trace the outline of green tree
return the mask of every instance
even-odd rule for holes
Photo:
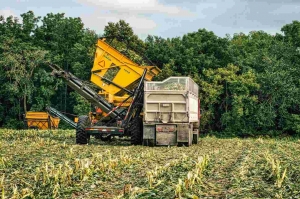
[[[33,94],[36,89],[34,82],[34,77],[38,68],[40,68],[44,60],[47,51],[33,45],[31,36],[36,27],[38,20],[31,11],[21,15],[22,19],[22,23],[16,18],[9,17],[5,19],[1,17],[0,29],[3,34],[1,34],[1,44],[0,51],[1,55],[0,60],[0,68],[2,69],[1,78],[2,87],[1,88],[1,104],[5,104],[5,108],[1,108],[2,114],[6,117],[3,117],[2,122],[9,127],[17,126],[22,127],[22,119],[21,115],[27,111],[33,102],[34,100]]]
[[[231,133],[238,133],[243,135],[252,131],[254,127],[250,122],[255,111],[255,107],[257,103],[257,97],[255,93],[260,87],[256,80],[255,74],[252,70],[245,73],[240,73],[239,67],[229,64],[227,67],[215,69],[209,69],[204,71],[204,74],[207,80],[205,81],[200,79],[200,86],[203,94],[201,97],[206,109],[202,116],[202,127],[205,126],[211,130],[216,131],[222,131],[224,130]]]
[[[286,42],[290,42],[294,45],[292,46],[300,47],[300,21],[293,21],[292,23],[284,25],[281,29],[281,30],[284,34],[284,37],[283,37]]]
[[[221,38],[216,36],[213,32],[203,29],[199,29],[197,32],[189,33],[183,36],[182,38],[164,39],[157,37],[150,36],[146,39],[146,43],[147,49],[146,54],[150,59],[154,63],[161,68],[171,60],[174,64],[172,69],[177,72],[183,75],[188,75],[192,76],[196,74],[201,75],[203,69],[213,68],[217,68],[225,66],[231,61],[228,51],[229,42],[227,38]]]
[[[91,68],[92,68],[93,61],[97,36],[95,32],[84,28],[84,25],[80,18],[65,17],[64,13],[55,14],[51,13],[45,16],[42,20],[42,25],[37,28],[33,37],[35,38],[35,44],[49,51],[47,58],[53,63],[56,64],[65,70],[71,72],[79,78],[85,80],[89,80]],[[57,90],[51,99],[51,103],[60,111],[72,113],[77,102],[75,100],[75,103],[70,93],[74,91],[64,83],[58,83],[61,81],[55,80],[58,84]]]
[[[292,116],[292,114],[299,114],[299,89],[299,78],[300,74],[297,66],[297,62],[299,55],[295,47],[289,42],[284,41],[280,35],[274,37],[261,31],[256,32],[252,32],[248,35],[238,34],[233,37],[230,51],[233,55],[235,64],[241,67],[243,72],[250,70],[252,70],[256,73],[257,81],[262,87],[257,92],[258,100],[257,109],[252,120],[248,121],[256,124],[256,130],[258,131],[277,135],[283,132],[297,133],[290,124],[291,118],[297,118]],[[294,121],[297,126],[300,122],[296,119]]]
[[[124,20],[121,20],[115,23],[111,22],[107,23],[109,24],[104,28],[104,32],[103,36],[106,37],[106,42],[107,42],[123,54],[125,55],[135,62],[142,65],[147,65],[147,60],[144,56],[145,52],[145,45],[143,41],[139,39],[137,35],[135,34],[134,33],[132,27],[130,27],[130,24],[125,22]]]
[[[76,76],[81,79],[86,80],[86,81],[90,79],[91,71],[93,64],[95,53],[96,48],[97,36],[95,32],[90,30],[86,30],[82,33],[84,33],[80,39],[73,46],[70,50],[70,57],[71,70],[74,74]]]

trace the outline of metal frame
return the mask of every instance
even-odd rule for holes
[[[68,124],[74,128],[76,128],[77,124],[64,115],[59,111],[52,107],[48,106],[47,105],[46,109],[48,112],[49,113],[56,116],[67,123]]]
[[[115,83],[104,77],[99,75],[99,74],[96,73],[96,71],[94,71],[93,74],[108,82],[108,83],[112,84],[117,87],[125,91],[131,95],[135,94],[134,93],[127,89]]]
[[[126,127],[131,126],[129,124],[134,114],[134,117],[139,117],[141,111],[143,106],[143,100],[144,92],[143,94],[144,83],[144,79],[147,71],[145,68],[144,71],[137,88],[136,88],[134,92],[133,99],[128,109],[122,125],[123,128],[128,128]]]
[[[104,80],[118,87],[128,93],[130,97],[128,97],[115,107],[111,107],[109,103],[102,97],[97,93],[87,86],[83,84],[83,82],[70,73],[53,64],[49,64],[53,70],[52,74],[59,77],[63,78],[67,83],[70,86],[76,91],[78,91],[84,94],[89,97],[91,103],[97,106],[102,105],[105,109],[105,110],[109,114],[96,123],[96,125],[86,128],[87,134],[101,134],[110,135],[108,134],[115,135],[121,135],[130,128],[134,119],[140,116],[141,111],[143,106],[143,100],[144,82],[147,71],[147,69],[144,69],[143,73],[139,81],[138,85],[133,92],[99,75],[98,76]],[[114,127],[97,126],[107,117],[112,115],[112,119],[105,123],[105,125],[111,124],[113,122],[118,121],[122,121],[121,128],[116,126]],[[131,103],[128,108],[121,111],[117,111],[129,98],[133,98],[132,99]],[[112,130],[111,133],[107,133],[107,128],[111,129],[115,129],[119,131],[114,134]],[[126,111],[126,114],[123,113]]]
[[[85,129],[89,135],[105,135],[109,136],[114,135],[125,135],[123,134],[130,132],[127,130],[131,127],[132,123],[136,117],[139,117],[143,106],[143,95],[144,81],[147,70],[145,69],[137,87],[134,91],[132,95],[131,95],[123,101],[117,106],[112,109],[105,118],[109,116],[110,115],[112,111],[116,110],[121,107],[122,104],[125,103],[128,99],[132,97],[133,99],[128,109],[125,109],[119,113],[118,112],[118,116],[122,114],[122,113],[126,111],[126,115],[121,119],[122,123],[121,128],[116,126],[115,127],[99,126],[95,125]],[[117,117],[113,118],[109,121],[105,123],[107,125],[113,122],[114,120],[115,122]],[[99,122],[99,123],[105,119],[103,117]]]
[[[105,111],[106,112],[110,112],[113,108],[111,104],[109,103],[101,96],[98,93],[88,86],[81,80],[69,72],[65,71],[58,66],[53,64],[48,63],[50,64],[49,65],[53,70],[52,75],[59,77],[64,79],[68,85],[93,104],[99,107]],[[114,117],[117,117],[118,112],[114,111],[110,114]]]

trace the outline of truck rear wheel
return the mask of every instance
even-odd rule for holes
[[[142,118],[138,117],[136,118],[135,118],[132,125],[130,129],[131,133],[131,144],[136,145],[141,145],[142,143],[143,134],[142,125],[143,125]]]
[[[86,131],[85,132],[85,128],[89,127],[90,125],[90,120],[88,116],[84,115],[83,116],[79,116],[77,125],[76,130],[76,144],[87,144],[89,139],[89,137]]]

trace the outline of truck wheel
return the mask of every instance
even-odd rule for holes
[[[141,145],[142,143],[142,127],[143,123],[142,122],[142,118],[138,117],[136,118],[135,118],[132,125],[130,129],[131,131],[131,144],[136,145]]]
[[[79,116],[76,129],[76,144],[87,144],[89,139],[89,137],[86,131],[85,132],[85,128],[89,127],[90,125],[90,120],[88,116],[84,115],[83,116]]]

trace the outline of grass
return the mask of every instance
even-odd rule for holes
[[[153,147],[131,146],[126,142],[119,140],[107,143],[92,138],[90,144],[82,146],[74,144],[75,132],[66,130],[48,131],[39,131],[31,130],[20,131],[1,129],[0,134],[0,198],[149,198],[287,198],[300,198],[300,141],[296,139],[284,139],[280,140],[272,139],[220,139],[212,137],[201,138],[199,144],[188,147]]]

